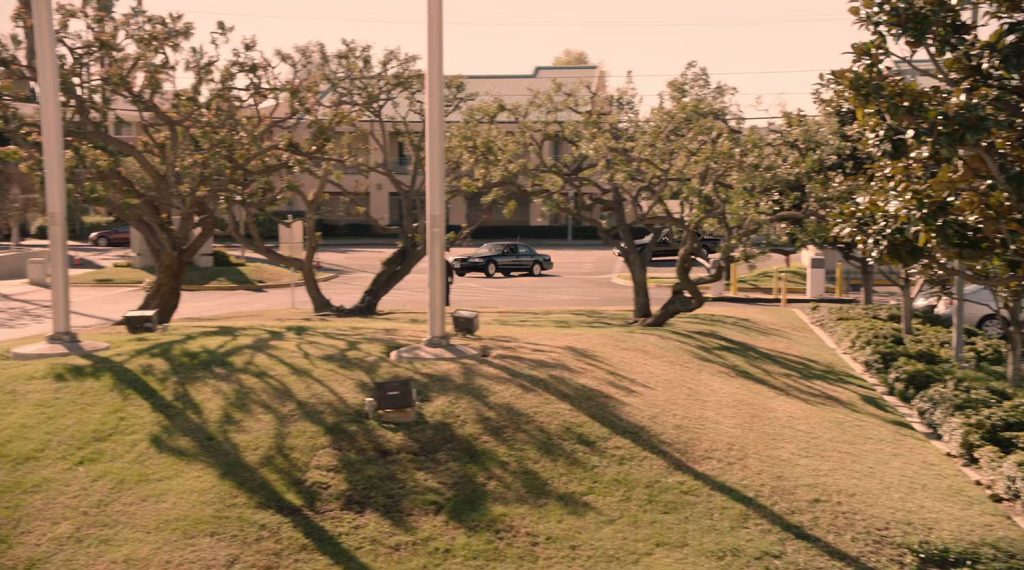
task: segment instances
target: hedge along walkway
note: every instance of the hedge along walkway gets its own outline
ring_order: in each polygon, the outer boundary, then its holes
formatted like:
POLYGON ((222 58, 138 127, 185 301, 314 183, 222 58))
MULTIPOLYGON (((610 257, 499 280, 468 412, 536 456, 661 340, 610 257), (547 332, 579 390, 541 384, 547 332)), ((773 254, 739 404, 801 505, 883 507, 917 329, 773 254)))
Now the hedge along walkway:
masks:
MULTIPOLYGON (((792 309, 817 335, 820 339, 837 352, 846 363, 852 369, 866 382, 870 384, 889 405, 903 417, 905 421, 937 448, 953 459, 956 455, 939 434, 932 429, 922 420, 914 409, 898 398, 890 394, 886 386, 851 355, 842 349, 825 330, 813 323, 808 315, 800 309, 792 309)), ((1024 530, 1024 509, 1009 503, 1002 503, 1004 510, 1012 520, 1024 530)), ((968 479, 979 486, 985 484, 985 477, 961 461, 957 461, 958 466, 968 479)), ((993 496, 987 489, 984 493, 993 496)))
POLYGON ((285 312, 175 323, 167 333, 128 337, 117 330, 92 330, 89 337, 114 344, 103 354, 60 362, 1 362, 0 400, 0 566, 63 568, 97 567, 506 568, 907 568, 917 561, 907 549, 924 541, 968 551, 990 548, 1024 553, 1024 534, 861 381, 790 310, 715 303, 660 330, 624 327, 626 312, 485 312, 482 327, 491 356, 478 361, 393 363, 386 356, 396 346, 421 341, 425 327, 423 315, 396 314, 372 319, 316 319, 285 312), (372 379, 414 377, 425 398, 419 423, 391 428, 365 420, 361 406, 372 379))

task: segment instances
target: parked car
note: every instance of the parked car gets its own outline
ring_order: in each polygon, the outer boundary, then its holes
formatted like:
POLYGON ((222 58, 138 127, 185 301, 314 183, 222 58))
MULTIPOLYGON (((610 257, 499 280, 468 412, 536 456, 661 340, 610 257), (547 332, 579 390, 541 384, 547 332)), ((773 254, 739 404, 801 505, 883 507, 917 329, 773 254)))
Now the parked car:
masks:
MULTIPOLYGON (((651 258, 676 257, 682 242, 676 237, 670 234, 666 234, 654 242, 651 258)), ((701 257, 706 257, 710 254, 717 252, 722 238, 700 234, 699 239, 702 250, 700 253, 701 257)), ((642 255, 649 246, 650 247, 655 234, 651 233, 634 241, 634 245, 642 255)), ((613 255, 622 256, 625 245, 621 243, 613 248, 613 255)))
POLYGON ((100 247, 115 246, 126 246, 130 244, 130 226, 123 225, 112 228, 91 233, 88 237, 88 241, 93 244, 100 247))
MULTIPOLYGON (((978 328, 986 336, 990 338, 1003 338, 1008 330, 1007 313, 999 309, 999 305, 992 290, 982 285, 973 284, 965 287, 963 296, 964 302, 964 320, 966 325, 978 328)), ((956 303, 954 299, 948 296, 941 296, 935 306, 934 315, 951 322, 956 303)))
POLYGON ((496 242, 485 244, 469 255, 452 257, 450 261, 456 275, 463 276, 470 272, 482 272, 487 277, 493 277, 497 272, 507 277, 516 272, 522 272, 534 276, 539 276, 545 270, 550 270, 554 267, 551 257, 537 252, 529 245, 518 242, 496 242))

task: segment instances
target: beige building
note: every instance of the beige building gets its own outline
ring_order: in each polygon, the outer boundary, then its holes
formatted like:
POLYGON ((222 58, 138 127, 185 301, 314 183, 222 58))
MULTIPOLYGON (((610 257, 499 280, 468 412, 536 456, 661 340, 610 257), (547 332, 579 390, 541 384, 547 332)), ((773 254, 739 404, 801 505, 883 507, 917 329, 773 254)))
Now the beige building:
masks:
MULTIPOLYGON (((541 66, 528 75, 473 75, 464 77, 468 92, 477 95, 479 99, 495 98, 509 102, 521 102, 534 93, 548 90, 557 82, 569 86, 580 86, 602 93, 606 88, 606 79, 603 71, 596 65, 578 66, 541 66)), ((386 227, 398 225, 402 201, 386 176, 377 172, 362 176, 352 172, 344 181, 348 187, 356 189, 356 196, 334 192, 320 214, 321 219, 331 224, 364 223, 386 227)), ((518 208, 508 216, 498 212, 481 225, 496 226, 532 226, 565 225, 564 217, 544 212, 540 203, 523 196, 517 202, 518 208)), ((370 148, 365 160, 379 164, 386 163, 388 171, 406 180, 410 177, 411 155, 398 140, 389 138, 387 151, 367 144, 366 135, 356 134, 352 141, 353 147, 370 148)), ((477 222, 484 208, 477 199, 457 197, 448 203, 448 225, 472 224, 477 222)), ((562 150, 549 144, 548 152, 557 154, 562 150)), ((290 208, 301 211, 301 207, 296 201, 290 208)), ((412 207, 423 208, 422 198, 412 207)))

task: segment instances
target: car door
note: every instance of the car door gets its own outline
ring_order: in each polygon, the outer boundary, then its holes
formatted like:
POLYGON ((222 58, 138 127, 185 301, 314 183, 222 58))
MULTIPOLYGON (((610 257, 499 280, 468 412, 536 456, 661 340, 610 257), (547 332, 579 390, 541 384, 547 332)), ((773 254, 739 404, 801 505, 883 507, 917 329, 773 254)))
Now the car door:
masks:
POLYGON ((130 241, 130 226, 127 225, 123 226, 119 226, 114 229, 110 236, 110 240, 111 244, 116 244, 127 245, 130 241))
POLYGON ((534 251, 527 245, 520 244, 516 246, 518 247, 517 264, 518 268, 524 271, 529 270, 536 256, 534 251))
POLYGON ((499 269, 503 271, 515 270, 517 250, 516 251, 516 245, 505 245, 500 255, 496 258, 499 269))

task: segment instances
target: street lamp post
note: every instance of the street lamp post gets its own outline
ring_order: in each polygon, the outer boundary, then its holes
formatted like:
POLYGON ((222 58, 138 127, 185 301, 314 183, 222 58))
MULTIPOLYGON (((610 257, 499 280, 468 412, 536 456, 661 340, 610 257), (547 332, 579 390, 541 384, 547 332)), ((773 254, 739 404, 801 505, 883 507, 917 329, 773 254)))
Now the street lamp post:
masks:
POLYGON ((447 280, 446 262, 444 258, 446 218, 444 135, 445 121, 444 111, 443 38, 443 0, 427 0, 427 53, 425 79, 426 225, 426 254, 428 265, 428 335, 423 344, 404 347, 393 352, 391 356, 395 359, 431 359, 473 356, 477 353, 467 347, 451 344, 445 330, 445 312, 447 280))
POLYGON ((31 4, 36 57, 35 64, 39 89, 39 105, 42 137, 45 195, 48 227, 50 279, 53 328, 45 343, 23 346, 12 349, 12 356, 17 359, 28 359, 90 352, 107 348, 107 344, 95 342, 80 342, 76 334, 71 331, 67 255, 67 192, 64 163, 63 120, 59 89, 59 77, 51 5, 50 0, 32 0, 31 4))

